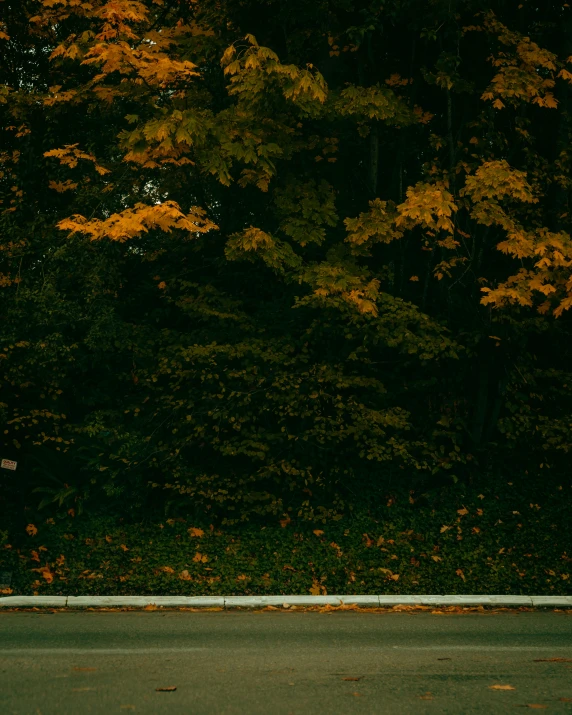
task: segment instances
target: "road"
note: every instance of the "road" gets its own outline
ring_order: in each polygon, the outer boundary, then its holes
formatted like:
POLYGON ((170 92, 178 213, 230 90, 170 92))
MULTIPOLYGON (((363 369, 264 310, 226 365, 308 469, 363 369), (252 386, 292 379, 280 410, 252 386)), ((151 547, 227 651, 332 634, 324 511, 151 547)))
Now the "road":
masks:
POLYGON ((114 612, 0 613, 0 714, 5 715, 74 715, 78 713, 141 713, 211 715, 304 715, 337 714, 511 713, 517 707, 545 706, 550 713, 572 713, 572 614, 550 612, 441 615, 426 613, 373 613, 229 612, 207 613, 171 612, 114 612), (175 686, 174 692, 155 690, 175 686), (490 688, 501 685, 515 689, 490 688))

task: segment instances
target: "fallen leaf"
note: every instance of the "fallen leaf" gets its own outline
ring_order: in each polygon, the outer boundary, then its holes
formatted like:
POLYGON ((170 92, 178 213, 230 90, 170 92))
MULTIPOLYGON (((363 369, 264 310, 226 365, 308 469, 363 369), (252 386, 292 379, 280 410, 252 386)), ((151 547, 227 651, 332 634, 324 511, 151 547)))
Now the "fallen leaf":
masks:
POLYGON ((43 578, 48 582, 46 583, 52 583, 54 579, 53 573, 51 571, 49 565, 45 565, 44 567, 32 569, 32 570, 41 574, 43 578))
POLYGON ((60 566, 65 562, 65 557, 62 553, 56 560, 56 564, 60 566))
POLYGON ((417 695, 418 699, 427 700, 432 700, 433 698, 432 693, 430 692, 426 692, 424 695, 418 696, 417 695))
POLYGON ((192 578, 188 571, 189 570, 183 570, 179 575, 179 577, 181 580, 188 581, 192 580, 192 578))
POLYGON ((489 689, 495 690, 510 691, 515 690, 514 686, 502 684, 494 684, 496 685, 489 686, 488 685, 489 689))
POLYGON ((462 507, 464 508, 457 510, 457 514, 462 515, 460 516, 466 515, 470 512, 469 511, 466 507, 462 507))
POLYGON ((324 531, 319 529, 317 529, 312 532, 318 537, 324 534, 324 531))
POLYGON ((31 560, 38 562, 40 562, 40 558, 38 552, 34 550, 32 550, 31 553, 31 560))
POLYGON ((170 574, 174 573, 174 569, 172 567, 168 566, 162 566, 164 567, 160 567, 159 571, 170 574))
POLYGON ((167 686, 165 687, 157 687, 155 690, 158 692, 172 692, 177 690, 177 686, 167 686))
POLYGON ((365 545, 368 549, 369 548, 373 545, 374 542, 373 541, 366 532, 363 534, 365 545))
POLYGON ((25 529, 29 536, 35 536, 38 532, 38 530, 36 526, 32 524, 28 524, 25 529))
POLYGON ((111 536, 107 535, 105 536, 105 540, 107 543, 111 543, 113 542, 113 538, 111 536))
POLYGON ((188 528, 188 532, 191 537, 196 537, 200 538, 204 535, 204 531, 202 529, 194 527, 188 528))
POLYGON ((285 528, 291 521, 291 520, 290 516, 286 515, 284 515, 284 518, 279 521, 280 524, 282 528, 285 528))
POLYGON ((536 659, 532 662, 564 662, 569 663, 567 662, 572 662, 572 659, 559 657, 555 657, 557 658, 540 659, 536 659))
POLYGON ((362 677, 364 676, 361 676, 357 677, 345 677, 341 679, 344 681, 359 681, 364 678, 362 677))
POLYGON ((125 544, 120 544, 120 548, 125 552, 130 550, 129 549, 125 544))
POLYGON ((149 605, 145 606, 143 610, 148 611, 153 611, 157 610, 157 606, 154 604, 147 604, 149 605))
POLYGON ((385 541, 383 536, 380 536, 377 541, 376 545, 378 546, 376 547, 380 547, 384 542, 385 541))
POLYGON ((442 560, 442 558, 440 556, 436 555, 432 555, 431 558, 436 562, 438 562, 442 560))
POLYGON ((450 529, 451 527, 447 525, 443 525, 440 529, 440 533, 443 533, 450 529))
POLYGON ((457 569, 455 573, 458 576, 464 581, 465 581, 465 577, 464 573, 462 569, 457 569))

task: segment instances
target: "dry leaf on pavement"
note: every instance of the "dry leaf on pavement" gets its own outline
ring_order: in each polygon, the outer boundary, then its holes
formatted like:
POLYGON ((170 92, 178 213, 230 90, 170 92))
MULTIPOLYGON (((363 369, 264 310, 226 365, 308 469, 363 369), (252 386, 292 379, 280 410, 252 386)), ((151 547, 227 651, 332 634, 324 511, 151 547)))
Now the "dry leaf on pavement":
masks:
POLYGON ((497 684, 493 685, 489 686, 488 685, 489 689, 496 690, 501 690, 506 691, 510 690, 511 691, 516 689, 513 686, 505 684, 497 684))
POLYGON ((433 698, 432 693, 430 692, 426 692, 424 695, 418 696, 418 699, 427 700, 432 700, 433 698))

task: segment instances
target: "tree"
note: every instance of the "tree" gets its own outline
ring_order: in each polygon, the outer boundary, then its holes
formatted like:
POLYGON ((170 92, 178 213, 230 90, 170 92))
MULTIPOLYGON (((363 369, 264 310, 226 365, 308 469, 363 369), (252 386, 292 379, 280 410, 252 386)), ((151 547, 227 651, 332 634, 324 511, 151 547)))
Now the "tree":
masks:
POLYGON ((397 484, 417 489, 431 477, 459 479, 476 463, 557 464, 570 448, 569 308, 572 304, 570 221, 570 10, 555 3, 508 8, 499 0, 482 12, 482 3, 409 0, 301 3, 121 0, 4 2, 2 53, 3 173, 3 383, 4 451, 22 450, 27 485, 70 507, 103 491, 140 507, 162 489, 170 510, 207 510, 231 521, 291 511, 305 518, 328 518, 397 484))

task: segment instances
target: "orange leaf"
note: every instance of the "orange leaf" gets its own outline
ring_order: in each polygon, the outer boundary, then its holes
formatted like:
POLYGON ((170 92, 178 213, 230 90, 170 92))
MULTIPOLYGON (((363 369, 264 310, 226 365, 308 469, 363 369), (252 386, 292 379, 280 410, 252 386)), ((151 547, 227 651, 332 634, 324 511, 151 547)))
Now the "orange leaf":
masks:
POLYGON ((470 512, 469 511, 466 507, 462 507, 464 508, 457 510, 457 513, 462 516, 466 515, 470 512))
POLYGON ((194 527, 188 528, 188 532, 191 537, 196 537, 200 538, 204 535, 204 531, 202 529, 194 527))
POLYGON ((488 686, 488 688, 493 690, 512 691, 516 689, 513 686, 504 684, 494 684, 496 685, 488 686))
POLYGON ((291 520, 290 516, 286 515, 284 515, 284 518, 279 521, 280 524, 282 528, 285 528, 291 521, 291 520))
POLYGON ((465 581, 465 577, 464 573, 462 569, 457 569, 455 573, 458 576, 464 581, 465 581))
POLYGON ((30 536, 35 536, 38 532, 38 530, 36 526, 32 524, 28 524, 25 530, 30 536))
POLYGON ((192 578, 188 571, 189 570, 183 570, 179 575, 179 579, 186 581, 188 581, 192 580, 192 578))
POLYGON ((324 534, 324 531, 319 529, 317 529, 312 532, 318 537, 324 534))

